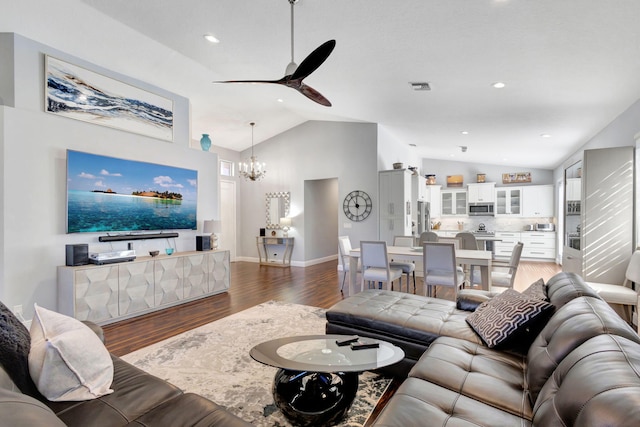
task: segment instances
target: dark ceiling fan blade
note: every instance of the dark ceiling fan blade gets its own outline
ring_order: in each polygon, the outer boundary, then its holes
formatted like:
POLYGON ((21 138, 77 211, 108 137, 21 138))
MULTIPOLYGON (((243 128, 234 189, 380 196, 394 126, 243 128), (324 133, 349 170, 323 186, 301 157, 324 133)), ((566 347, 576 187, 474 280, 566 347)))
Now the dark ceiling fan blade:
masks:
POLYGON ((213 83, 268 83, 279 84, 283 84, 285 79, 283 78, 284 79, 274 80, 237 80, 217 81, 213 81, 213 83))
POLYGON ((331 102, 316 90, 309 86, 303 83, 301 83, 297 90, 304 95, 315 102, 324 106, 330 107, 332 106, 331 102))
POLYGON ((303 79, 309 75, 325 62, 334 49, 336 44, 336 40, 329 40, 321 45, 308 55, 300 64, 290 78, 293 80, 303 79))

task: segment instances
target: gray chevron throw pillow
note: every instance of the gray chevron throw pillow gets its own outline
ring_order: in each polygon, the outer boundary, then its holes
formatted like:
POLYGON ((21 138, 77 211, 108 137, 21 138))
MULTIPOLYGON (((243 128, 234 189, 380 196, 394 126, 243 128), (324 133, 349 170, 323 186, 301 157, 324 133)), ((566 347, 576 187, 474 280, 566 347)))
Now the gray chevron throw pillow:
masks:
POLYGON ((488 301, 483 303, 470 315, 465 319, 488 347, 492 348, 502 343, 511 336, 525 328, 539 317, 553 309, 552 305, 541 299, 529 297, 511 289, 507 290, 488 301))

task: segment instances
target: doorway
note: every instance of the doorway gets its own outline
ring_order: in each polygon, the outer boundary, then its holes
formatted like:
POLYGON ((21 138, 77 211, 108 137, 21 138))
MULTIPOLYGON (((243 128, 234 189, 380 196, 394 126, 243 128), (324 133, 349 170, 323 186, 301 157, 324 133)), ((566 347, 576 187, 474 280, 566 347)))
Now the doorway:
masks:
POLYGON ((233 262, 236 258, 236 199, 236 181, 220 180, 220 217, 222 229, 219 242, 219 249, 230 250, 230 261, 233 262))
POLYGON ((314 180, 306 180, 304 184, 304 241, 305 261, 323 261, 329 257, 336 256, 338 244, 338 216, 336 212, 339 205, 338 196, 338 178, 333 178, 314 180))

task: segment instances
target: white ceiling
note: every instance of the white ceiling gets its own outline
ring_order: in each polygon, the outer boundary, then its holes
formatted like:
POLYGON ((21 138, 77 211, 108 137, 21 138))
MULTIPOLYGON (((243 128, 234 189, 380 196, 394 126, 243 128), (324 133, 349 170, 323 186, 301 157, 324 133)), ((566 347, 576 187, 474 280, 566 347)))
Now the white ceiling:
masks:
MULTIPOLYGON (((213 80, 281 78, 290 59, 290 6, 287 0, 80 0, 105 14, 103 26, 116 19, 152 40, 173 50, 169 58, 154 58, 141 52, 138 58, 112 56, 101 66, 135 74, 135 69, 123 63, 137 62, 146 75, 145 80, 189 98, 192 104, 192 132, 195 139, 200 133, 212 133, 215 145, 239 151, 251 145, 249 121, 256 121, 256 143, 308 120, 377 122, 391 139, 414 145, 420 157, 546 168, 553 168, 640 98, 640 1, 634 0, 368 0, 300 0, 295 7, 295 58, 297 63, 320 44, 334 38, 338 44, 326 62, 304 81, 333 102, 333 107, 319 106, 291 89, 275 85, 212 84, 213 80), (151 71, 153 63, 164 66, 167 62, 184 71, 193 68, 193 73, 170 74, 151 71), (429 81, 431 92, 413 92, 409 81, 429 81), (201 37, 209 32, 221 41, 212 45, 201 37), (491 83, 505 81, 505 89, 493 89, 491 83), (469 146, 463 156, 459 145, 469 146)), ((139 43, 129 37, 124 43, 139 43)))

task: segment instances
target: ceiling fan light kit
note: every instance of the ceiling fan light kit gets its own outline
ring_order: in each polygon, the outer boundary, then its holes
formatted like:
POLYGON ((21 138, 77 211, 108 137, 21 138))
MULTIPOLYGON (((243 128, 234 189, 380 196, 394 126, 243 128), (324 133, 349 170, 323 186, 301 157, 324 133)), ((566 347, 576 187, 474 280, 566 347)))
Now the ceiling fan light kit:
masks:
POLYGON ((299 66, 295 64, 294 55, 294 6, 298 0, 288 0, 291 6, 291 61, 287 66, 285 70, 285 76, 277 80, 232 80, 213 82, 216 83, 254 83, 279 84, 297 90, 297 91, 318 104, 329 107, 333 104, 316 90, 309 86, 303 83, 303 79, 307 77, 323 64, 332 52, 336 44, 336 40, 330 40, 322 44, 312 52, 303 60, 299 66))

